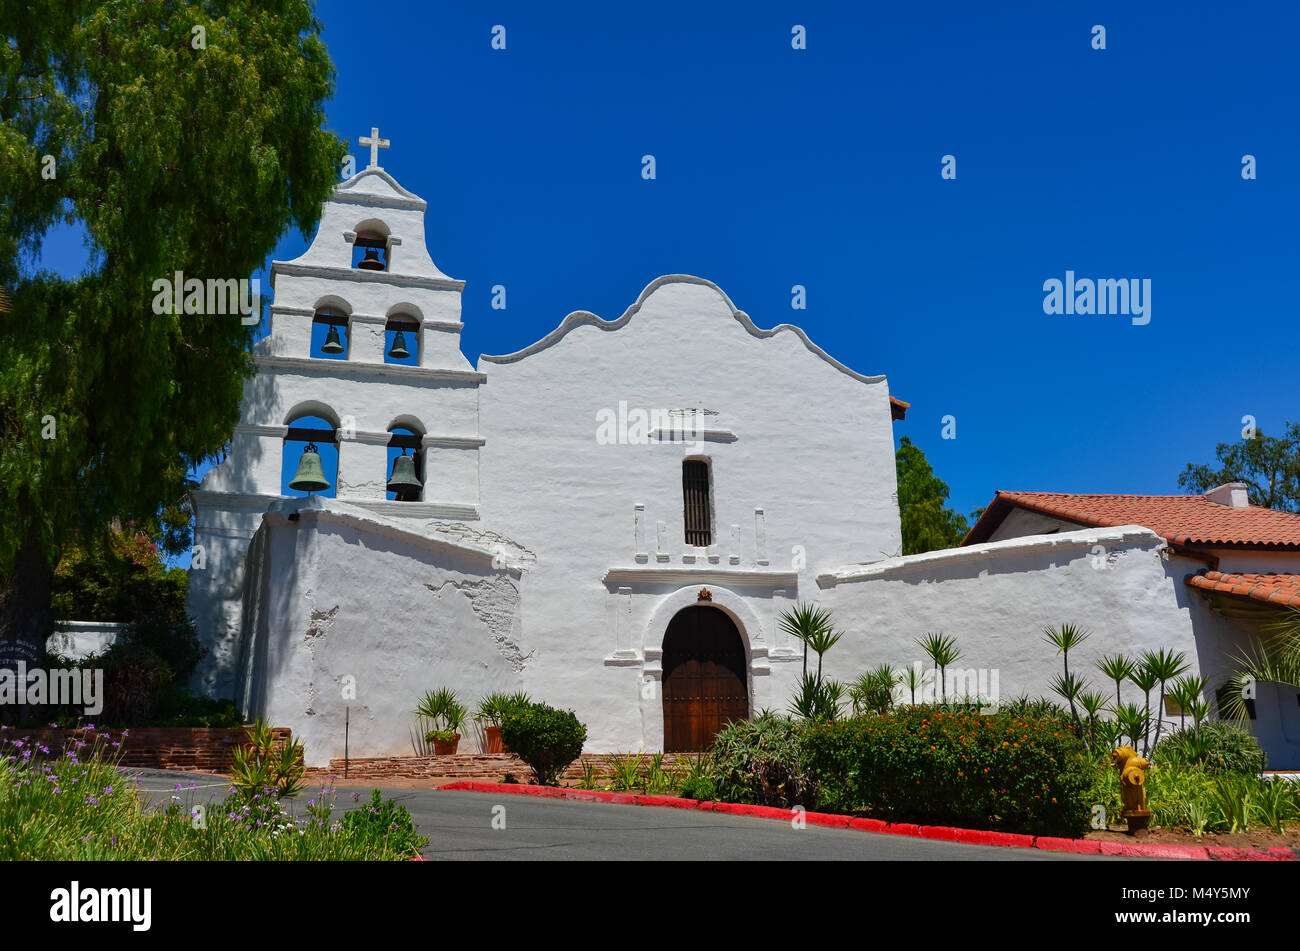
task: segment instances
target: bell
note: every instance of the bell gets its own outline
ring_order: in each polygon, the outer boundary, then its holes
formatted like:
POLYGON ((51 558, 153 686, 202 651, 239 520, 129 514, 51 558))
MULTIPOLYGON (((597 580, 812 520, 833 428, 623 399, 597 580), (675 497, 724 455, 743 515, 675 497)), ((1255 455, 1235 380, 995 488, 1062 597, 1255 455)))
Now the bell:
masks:
POLYGON ((378 255, 377 249, 368 246, 362 261, 358 263, 358 268, 363 269, 377 271, 382 271, 386 268, 378 255))
POLYGON ((403 332, 399 329, 395 335, 392 346, 388 355, 394 358, 401 359, 408 358, 410 355, 405 343, 403 332))
POLYGON ((326 338, 321 348, 322 352, 329 354, 336 354, 343 353, 345 349, 341 342, 340 336, 336 325, 330 325, 326 338))
POLYGON ((289 484, 289 488, 299 491, 323 491, 330 488, 330 483, 325 479, 318 449, 314 442, 310 442, 304 449, 295 477, 289 484))
POLYGON ((395 458, 391 477, 387 485, 387 490, 395 493, 398 501, 414 501, 418 496, 422 483, 415 472, 415 457, 404 454, 395 458))

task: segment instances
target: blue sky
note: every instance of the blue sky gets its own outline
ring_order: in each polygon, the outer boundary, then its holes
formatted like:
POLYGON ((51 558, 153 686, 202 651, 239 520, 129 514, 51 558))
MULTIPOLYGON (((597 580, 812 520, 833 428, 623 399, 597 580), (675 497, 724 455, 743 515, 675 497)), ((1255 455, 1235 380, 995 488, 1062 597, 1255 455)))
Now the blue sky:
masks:
MULTIPOLYGON (((327 124, 352 142, 361 168, 369 155, 355 143, 375 125, 393 144, 380 163, 427 202, 430 253, 443 272, 465 281, 463 350, 469 359, 518 349, 547 334, 573 309, 615 318, 660 274, 684 272, 712 279, 762 327, 795 322, 832 355, 860 372, 888 374, 891 392, 913 406, 894 432, 921 445, 963 513, 987 503, 995 489, 1176 494, 1184 463, 1212 461, 1216 443, 1237 440, 1247 413, 1269 434, 1300 415, 1297 397, 1300 147, 1297 121, 1300 5, 1191 3, 817 4, 655 5, 329 3, 317 7, 339 77, 327 124), (1078 276, 1151 280, 1151 323, 1135 327, 1126 316, 1046 316, 1043 281, 1078 276), (508 310, 490 309, 493 284, 507 286, 508 310), (790 48, 794 24, 807 27, 807 50, 790 48), (807 287, 807 310, 791 310, 794 284, 807 287), (641 156, 655 155, 657 180, 641 178, 641 156), (490 49, 493 25, 506 26, 506 50, 490 49), (1242 180, 1244 154, 1256 156, 1258 179, 1242 180), (1106 50, 1091 48, 1093 24, 1106 27, 1106 50), (956 156, 956 180, 939 176, 945 154, 956 156), (956 417, 956 440, 940 438, 945 415, 956 417)), ((76 271, 77 237, 63 232, 46 243, 45 264, 76 271)), ((273 257, 297 257, 307 240, 291 232, 273 257)))

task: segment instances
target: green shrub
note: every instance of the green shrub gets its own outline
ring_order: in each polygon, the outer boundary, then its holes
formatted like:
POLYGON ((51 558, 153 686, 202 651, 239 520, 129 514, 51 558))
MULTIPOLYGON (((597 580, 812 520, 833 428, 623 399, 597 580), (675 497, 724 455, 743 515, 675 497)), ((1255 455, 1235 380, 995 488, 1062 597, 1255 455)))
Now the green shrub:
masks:
POLYGON ((716 798, 720 801, 776 806, 809 805, 812 793, 801 759, 801 742, 808 725, 803 721, 781 717, 766 711, 753 719, 731 723, 716 736, 710 755, 716 798))
POLYGON ((572 711, 561 711, 541 703, 531 703, 525 706, 518 706, 506 713, 502 720, 501 733, 503 743, 532 769, 537 782, 542 785, 557 785, 560 773, 581 754, 587 735, 587 730, 572 711))
POLYGON ((244 804, 263 794, 278 799, 293 796, 302 789, 302 779, 304 774, 303 745, 295 740, 276 749, 274 733, 271 727, 259 719, 246 729, 249 742, 247 746, 237 747, 232 752, 231 781, 238 799, 244 804))
POLYGON ((680 797, 701 801, 713 801, 718 799, 716 786, 713 780, 708 776, 687 779, 680 789, 680 797))
POLYGON ((883 715, 812 726, 804 738, 805 766, 818 792, 817 807, 840 813, 866 813, 878 818, 1033 833, 1073 835, 1088 831, 1087 795, 1092 778, 1082 742, 1059 718, 1022 718, 1003 713, 986 715, 907 706, 883 715))
POLYGON ((406 808, 391 800, 383 801, 380 789, 373 789, 369 805, 344 813, 342 820, 343 830, 351 835, 362 848, 377 848, 381 842, 389 849, 401 853, 417 854, 430 841, 418 833, 416 824, 406 808))
POLYGON ((1266 755, 1250 732, 1232 723, 1221 721, 1209 721, 1201 724, 1199 728, 1191 727, 1176 731, 1163 738, 1152 753, 1153 764, 1180 766, 1203 766, 1210 771, 1250 774, 1260 774, 1265 767, 1266 755))

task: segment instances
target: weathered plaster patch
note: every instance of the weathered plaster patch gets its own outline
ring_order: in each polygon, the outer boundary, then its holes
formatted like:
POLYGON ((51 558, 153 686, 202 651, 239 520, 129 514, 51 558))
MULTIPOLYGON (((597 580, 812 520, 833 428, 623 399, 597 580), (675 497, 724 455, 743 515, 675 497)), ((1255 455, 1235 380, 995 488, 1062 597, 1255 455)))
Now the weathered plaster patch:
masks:
POLYGON ((426 587, 437 596, 441 596, 443 590, 450 586, 465 596, 469 601, 471 608, 487 627, 497 650, 517 673, 522 673, 535 652, 524 654, 518 644, 510 636, 519 607, 519 592, 512 579, 506 575, 479 580, 449 581, 437 586, 426 583, 426 587))

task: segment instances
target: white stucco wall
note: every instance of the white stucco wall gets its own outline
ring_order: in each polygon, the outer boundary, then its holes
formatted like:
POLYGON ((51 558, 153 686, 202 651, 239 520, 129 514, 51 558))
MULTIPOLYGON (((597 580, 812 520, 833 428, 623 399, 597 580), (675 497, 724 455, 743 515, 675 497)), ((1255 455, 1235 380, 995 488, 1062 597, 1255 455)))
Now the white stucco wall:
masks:
MULTIPOLYGON (((918 661, 931 665, 915 640, 932 631, 953 635, 963 655, 956 667, 982 669, 997 670, 999 700, 1022 695, 1051 696, 1050 679, 1063 671, 1061 659, 1043 636, 1043 629, 1069 622, 1090 631, 1093 636, 1070 654, 1071 671, 1086 678, 1094 689, 1113 697, 1114 685, 1095 669, 1101 654, 1139 655, 1146 650, 1170 649, 1184 653, 1195 673, 1213 647, 1207 635, 1193 631, 1193 614, 1199 607, 1181 580, 1190 566, 1164 556, 1167 546, 1157 535, 1137 525, 1014 539, 843 569, 820 577, 826 603, 849 633, 826 657, 830 675, 848 679, 882 662, 905 668, 918 661)), ((1135 688, 1127 684, 1122 694, 1126 703, 1139 700, 1135 688)))
MULTIPOLYGON (((253 574, 239 654, 243 694, 238 698, 248 714, 291 729, 305 744, 308 765, 323 765, 344 753, 345 715, 349 721, 349 752, 354 756, 412 754, 413 707, 425 692, 440 686, 453 686, 470 709, 487 692, 521 690, 523 666, 519 644, 518 568, 493 568, 493 550, 448 537, 430 537, 408 531, 404 524, 337 501, 316 497, 279 503, 263 520, 250 568, 253 574)), ((463 750, 473 749, 472 727, 466 725, 463 750)))

